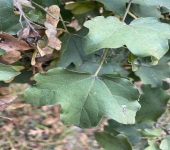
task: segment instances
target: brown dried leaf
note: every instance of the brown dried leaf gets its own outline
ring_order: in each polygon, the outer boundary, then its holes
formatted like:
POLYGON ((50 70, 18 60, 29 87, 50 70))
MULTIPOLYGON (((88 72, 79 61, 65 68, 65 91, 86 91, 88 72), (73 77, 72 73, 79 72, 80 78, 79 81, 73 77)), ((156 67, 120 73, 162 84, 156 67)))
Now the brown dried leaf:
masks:
POLYGON ((60 20, 56 20, 59 19, 60 15, 60 9, 57 5, 53 5, 49 7, 48 10, 55 18, 58 18, 56 19, 52 18, 49 14, 46 14, 46 22, 47 22, 54 26, 55 27, 57 27, 57 25, 59 21, 60 20))
POLYGON ((32 5, 32 3, 27 0, 17 0, 20 5, 23 5, 29 7, 33 9, 35 9, 32 5))
POLYGON ((27 38, 28 37, 30 32, 30 28, 28 27, 26 28, 24 28, 20 30, 17 32, 18 40, 21 40, 23 38, 27 38))
POLYGON ((37 53, 37 51, 35 50, 32 57, 31 61, 31 65, 35 65, 36 64, 36 60, 35 60, 37 53))
POLYGON ((47 22, 45 22, 45 26, 49 29, 45 31, 47 32, 45 32, 48 38, 49 42, 49 44, 48 45, 53 48, 57 50, 60 50, 61 48, 61 43, 62 43, 57 37, 57 31, 56 27, 55 27, 49 23, 47 22))
POLYGON ((7 83, 9 83, 16 77, 12 77, 12 78, 3 82, 7 83))
POLYGON ((44 53, 44 54, 48 55, 46 54, 52 54, 54 50, 54 49, 49 47, 48 44, 48 38, 45 34, 45 36, 43 36, 43 40, 39 40, 37 44, 37 47, 41 48, 41 49, 44 53))
POLYGON ((60 8, 56 5, 51 5, 53 6, 49 7, 48 11, 55 17, 58 19, 53 19, 48 13, 46 16, 46 20, 45 24, 44 24, 47 29, 45 32, 48 38, 49 42, 49 44, 48 45, 52 48, 57 49, 55 50, 60 50, 61 48, 61 41, 56 37, 58 37, 58 33, 56 28, 59 21, 60 20, 56 20, 59 19, 60 13, 60 8))
POLYGON ((20 103, 15 103, 17 104, 12 104, 10 105, 5 109, 10 110, 11 110, 19 108, 21 108, 27 105, 28 104, 20 103))
POLYGON ((8 65, 12 64, 13 63, 18 61, 21 57, 21 53, 18 51, 9 51, 5 53, 1 56, 0 60, 0 64, 1 63, 8 65))
MULTIPOLYGON (((33 37, 37 37, 37 34, 36 36, 32 29, 31 30, 29 26, 26 28, 22 29, 17 32, 18 40, 19 40, 23 38, 33 37)), ((41 37, 45 35, 45 29, 42 28, 38 29, 34 28, 38 33, 41 37)))
POLYGON ((45 73, 44 69, 42 68, 42 64, 53 59, 57 57, 59 57, 59 56, 58 52, 54 52, 56 53, 49 54, 42 57, 40 57, 36 58, 36 62, 34 66, 36 67, 37 72, 45 73))
POLYGON ((0 95, 7 95, 12 91, 11 88, 7 87, 1 87, 0 90, 0 95))
POLYGON ((9 106, 11 102, 15 100, 17 97, 17 95, 7 95, 5 96, 0 96, 0 111, 2 111, 9 106))
POLYGON ((7 52, 9 51, 18 50, 28 50, 33 48, 31 47, 25 42, 21 40, 18 41, 17 39, 10 35, 6 33, 2 33, 1 35, 0 33, 0 40, 1 38, 0 43, 0 48, 1 48, 7 52))

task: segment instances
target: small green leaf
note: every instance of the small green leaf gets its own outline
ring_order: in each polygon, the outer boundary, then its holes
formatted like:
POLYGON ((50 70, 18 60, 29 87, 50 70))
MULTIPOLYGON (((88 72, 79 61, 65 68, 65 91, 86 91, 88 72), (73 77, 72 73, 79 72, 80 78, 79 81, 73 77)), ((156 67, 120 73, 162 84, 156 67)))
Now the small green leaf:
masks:
POLYGON ((170 68, 168 64, 169 58, 170 60, 169 55, 168 57, 167 55, 163 57, 159 60, 157 65, 151 66, 147 65, 143 66, 145 65, 140 66, 138 70, 134 73, 138 76, 139 76, 144 84, 151 84, 153 88, 154 87, 160 87, 162 84, 162 79, 165 79, 169 77, 170 73, 170 68))
MULTIPOLYGON (((0 27, 0 31, 3 31, 9 34, 14 35, 21 29, 21 26, 19 22, 19 17, 21 16, 14 14, 13 7, 13 1, 11 0, 0 0, 1 9, 0 10, 0 23, 1 21, 0 25, 1 23, 0 27)), ((22 21, 23 25, 25 25, 25 21, 22 21)))
POLYGON ((102 16, 100 16, 88 21, 83 25, 86 27, 90 30, 87 36, 83 38, 83 47, 86 54, 89 54, 102 48, 117 48, 122 46, 126 44, 126 45, 131 52, 135 55, 139 57, 153 56, 157 58, 155 59, 160 59, 168 50, 168 39, 170 39, 170 26, 167 24, 159 22, 156 18, 150 18, 152 17, 144 18, 139 18, 132 21, 130 25, 127 25, 119 20, 118 18, 110 16, 110 17, 105 18, 102 16))
POLYGON ((0 48, 0 55, 3 55, 6 51, 0 48))
POLYGON ((166 139, 162 140, 161 145, 160 143, 160 148, 163 150, 170 150, 170 135, 168 135, 166 139))
POLYGON ((137 113, 136 119, 139 123, 148 121, 152 121, 156 122, 159 117, 165 112, 165 108, 170 97, 166 91, 160 88, 151 88, 151 86, 149 85, 145 85, 143 84, 141 88, 143 92, 143 94, 141 95, 139 103, 141 104, 141 108, 137 113))
POLYGON ((116 136, 114 136, 111 134, 107 132, 98 132, 94 133, 95 138, 100 145, 101 146, 105 149, 108 150, 132 150, 132 147, 127 138, 125 135, 120 134, 116 136))
POLYGON ((113 120, 109 120, 108 123, 109 125, 104 127, 105 131, 107 131, 111 133, 113 133, 109 131, 115 131, 113 132, 117 131, 117 132, 125 135, 129 138, 129 142, 133 145, 139 142, 141 137, 141 135, 135 130, 138 129, 143 129, 147 128, 151 129, 151 125, 150 125, 147 123, 143 123, 139 124, 129 125, 121 124, 113 120), (113 130, 110 129, 115 129, 113 130))
POLYGON ((148 145, 151 145, 144 150, 160 150, 158 144, 153 141, 154 142, 152 142, 148 145))
POLYGON ((162 129, 158 127, 158 128, 153 129, 155 130, 151 129, 142 129, 144 130, 140 129, 135 130, 138 131, 142 136, 146 136, 152 138, 154 138, 160 136, 162 132, 162 129))
POLYGON ((139 94, 138 90, 135 86, 131 84, 129 80, 121 78, 114 78, 106 76, 99 77, 87 74, 88 73, 80 73, 69 71, 65 69, 59 68, 54 69, 50 69, 47 73, 34 75, 34 79, 38 82, 36 85, 26 90, 25 95, 26 101, 34 105, 39 106, 48 105, 61 104, 62 107, 61 112, 61 120, 65 125, 69 125, 73 124, 82 128, 91 128, 97 126, 101 119, 104 114, 111 118, 121 123, 127 124, 131 124, 135 122, 135 117, 136 111, 138 111, 140 107, 139 103, 137 101, 139 94))
POLYGON ((0 63, 0 81, 3 81, 8 80, 15 76, 19 75, 20 73, 13 68, 13 66, 9 65, 8 66, 0 63))
POLYGON ((65 9, 72 10, 72 13, 75 14, 82 14, 90 11, 101 6, 99 4, 98 2, 88 1, 84 1, 82 2, 77 2, 69 4, 65 6, 65 9))

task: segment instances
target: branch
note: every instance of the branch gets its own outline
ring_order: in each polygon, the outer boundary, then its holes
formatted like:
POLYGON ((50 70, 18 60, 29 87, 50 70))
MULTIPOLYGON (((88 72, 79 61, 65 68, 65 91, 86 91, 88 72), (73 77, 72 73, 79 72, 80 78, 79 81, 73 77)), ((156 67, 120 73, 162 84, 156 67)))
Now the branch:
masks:
POLYGON ((124 22, 127 15, 129 11, 132 1, 133 0, 129 0, 129 3, 125 13, 123 17, 122 23, 123 22, 124 22))
POLYGON ((71 22, 60 20, 62 19, 59 19, 54 16, 48 11, 44 8, 31 0, 27 0, 29 1, 43 10, 47 13, 53 18, 57 20, 59 20, 66 23, 70 23, 71 22))
POLYGON ((25 14, 21 8, 18 2, 16 1, 18 0, 14 0, 14 2, 18 9, 20 13, 20 17, 19 21, 21 25, 21 26, 23 30, 22 20, 22 16, 24 18, 27 24, 30 28, 31 30, 32 28, 32 30, 35 34, 37 37, 41 37, 39 34, 30 23, 30 22, 25 15, 25 14))
POLYGON ((164 132, 168 135, 170 135, 169 130, 168 130, 162 126, 158 123, 158 125, 163 131, 164 129, 164 132))

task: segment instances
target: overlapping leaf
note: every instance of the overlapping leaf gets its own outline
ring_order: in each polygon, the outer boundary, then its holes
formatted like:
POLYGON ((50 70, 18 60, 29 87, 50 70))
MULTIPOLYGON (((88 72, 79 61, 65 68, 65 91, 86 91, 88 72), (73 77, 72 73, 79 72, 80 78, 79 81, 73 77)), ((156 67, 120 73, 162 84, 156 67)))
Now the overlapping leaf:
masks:
POLYGON ((102 4, 96 2, 90 1, 91 2, 85 1, 83 2, 79 1, 81 2, 77 2, 69 4, 65 6, 65 9, 72 10, 72 13, 75 14, 82 14, 90 11, 96 8, 98 8, 102 6, 102 4))
POLYGON ((162 140, 161 145, 160 143, 160 148, 163 150, 170 150, 170 135, 168 135, 166 139, 162 140))
POLYGON ((76 65, 76 68, 79 68, 83 61, 84 60, 86 60, 94 57, 94 55, 93 54, 89 55, 85 55, 83 50, 82 43, 82 37, 83 37, 88 34, 88 30, 87 28, 83 28, 79 31, 75 33, 79 36, 71 35, 72 36, 66 35, 62 38, 62 42, 68 45, 66 46, 68 47, 64 47, 64 45, 61 50, 61 54, 62 54, 59 59, 59 60, 56 65, 56 66, 61 67, 65 67, 65 68, 69 66, 72 62, 73 63, 76 65))
POLYGON ((137 129, 137 130, 141 135, 145 137, 146 136, 150 138, 154 138, 153 139, 159 136, 161 136, 162 131, 163 130, 159 127, 155 128, 154 130, 152 129, 137 129))
MULTIPOLYGON (((105 9, 111 11, 112 11, 116 14, 122 16, 123 16, 124 13, 126 9, 125 4, 129 2, 129 0, 96 0, 104 4, 105 5, 105 9)), ((132 3, 144 5, 151 6, 160 6, 160 5, 170 9, 170 1, 164 0, 153 0, 155 1, 151 0, 133 0, 132 3)))
MULTIPOLYGON (((13 1, 11 0, 0 0, 0 8, 1 6, 0 13, 0 23, 1 23, 0 27, 0 31, 3 31, 9 34, 14 35, 21 29, 21 26, 19 22, 19 17, 21 16, 14 14, 13 8, 14 10, 13 5, 13 1)), ((22 21, 23 25, 25 25, 25 21, 22 21)))
POLYGON ((100 16, 86 22, 84 25, 90 30, 88 34, 83 40, 83 44, 84 50, 86 54, 89 54, 93 52, 102 48, 117 48, 122 46, 126 44, 129 50, 135 55, 140 57, 153 56, 159 59, 168 51, 168 39, 170 39, 170 27, 169 25, 164 23, 160 23, 156 18, 139 18, 133 21, 132 21, 130 25, 126 25, 126 24, 121 22, 115 17, 109 17, 105 18, 101 16, 100 16))
POLYGON ((82 128, 91 128, 98 125, 103 115, 106 115, 117 121, 121 123, 127 124, 131 124, 135 122, 135 113, 140 107, 139 103, 136 100, 138 99, 139 95, 137 88, 131 84, 128 80, 120 78, 114 78, 106 76, 98 77, 84 73, 79 73, 66 70, 61 68, 51 69, 47 73, 43 74, 37 74, 34 78, 37 82, 37 84, 31 88, 27 89, 25 93, 25 97, 28 102, 34 105, 46 105, 61 104, 62 108, 61 113, 61 118, 63 123, 67 125, 73 124, 82 128), (123 106, 126 105, 126 112, 124 111, 123 106))
POLYGON ((160 150, 158 144, 153 141, 148 144, 151 145, 144 150, 160 150))
POLYGON ((170 59, 168 55, 167 55, 163 57, 159 60, 157 65, 155 65, 151 66, 147 65, 143 66, 145 65, 140 66, 138 70, 134 73, 138 76, 139 76, 143 83, 147 84, 151 84, 153 88, 154 87, 160 87, 162 84, 162 79, 165 79, 169 77, 170 75, 170 68, 168 64, 167 64, 169 60, 170 59))
POLYGON ((143 93, 140 98, 140 99, 139 103, 141 104, 141 108, 137 113, 136 119, 139 123, 141 122, 152 121, 156 122, 159 117, 165 112, 165 108, 170 97, 166 91, 160 88, 151 88, 150 85, 142 85, 141 90, 142 88, 143 93))
POLYGON ((105 131, 107 131, 111 133, 114 133, 116 130, 119 134, 123 134, 127 136, 129 140, 129 142, 133 145, 139 142, 141 137, 141 136, 136 130, 136 129, 140 129, 151 128, 151 125, 150 125, 146 123, 137 124, 131 125, 127 125, 121 124, 113 120, 110 120, 108 121, 109 125, 104 127, 105 131))
POLYGON ((7 52, 9 51, 18 50, 28 50, 33 48, 29 46, 25 41, 16 39, 16 38, 6 33, 2 33, 1 32, 0 37, 2 41, 0 43, 0 47, 7 52))
MULTIPOLYGON (((117 75, 119 74, 124 77, 126 77, 128 74, 129 73, 125 70, 123 68, 120 64, 116 62, 114 58, 110 58, 106 59, 106 61, 108 63, 103 63, 102 67, 101 68, 101 69, 98 74, 99 76, 103 74, 113 74, 117 75)), ((70 69, 72 70, 80 72, 88 72, 92 74, 96 74, 95 73, 100 65, 100 62, 102 61, 99 61, 101 57, 93 56, 95 57, 89 60, 83 61, 81 65, 80 65, 78 69, 75 67, 71 67, 73 66, 68 67, 69 71, 70 69)))
POLYGON ((132 4, 130 10, 130 11, 134 13, 134 15, 136 15, 138 17, 152 17, 161 18, 162 15, 161 14, 160 7, 158 6, 148 6, 136 4, 132 4))
POLYGON ((13 66, 10 65, 8 66, 0 63, 0 81, 3 81, 11 79, 11 78, 16 76, 19 75, 19 72, 14 69, 13 66))
POLYGON ((95 138, 97 141, 104 149, 109 150, 132 150, 132 147, 128 140, 126 136, 122 134, 116 135, 118 136, 113 136, 113 135, 107 132, 96 132, 95 134, 94 132, 95 138))

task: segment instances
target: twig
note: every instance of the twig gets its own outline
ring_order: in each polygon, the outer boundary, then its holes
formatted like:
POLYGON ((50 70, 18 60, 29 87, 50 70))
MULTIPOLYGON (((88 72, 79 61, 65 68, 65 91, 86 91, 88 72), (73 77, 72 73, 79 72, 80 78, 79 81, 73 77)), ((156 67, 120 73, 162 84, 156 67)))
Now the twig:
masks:
POLYGON ((60 20, 62 19, 59 19, 54 16, 44 8, 31 0, 27 0, 29 1, 43 10, 47 13, 53 18, 61 21, 66 23, 70 23, 71 22, 60 20))
POLYGON ((95 61, 97 62, 103 57, 105 49, 104 48, 101 56, 98 60, 95 61))
POLYGON ((10 120, 14 120, 12 119, 7 117, 1 116, 0 117, 3 118, 10 120))
MULTIPOLYGON (((64 22, 62 21, 62 23, 64 27, 64 29, 68 31, 68 30, 64 22)), ((61 17, 61 13, 60 15, 61 21, 62 19, 63 21, 62 15, 61 17)))
POLYGON ((22 16, 24 18, 27 24, 28 26, 29 24, 29 26, 35 34, 37 37, 41 37, 39 34, 30 23, 26 16, 25 15, 25 14, 21 8, 18 2, 16 1, 18 0, 14 0, 14 2, 19 10, 20 14, 20 18, 19 21, 21 25, 22 29, 23 28, 22 21, 21 22, 22 16))
POLYGON ((123 17, 122 23, 123 22, 124 22, 127 15, 129 11, 132 1, 133 0, 129 0, 129 3, 125 13, 123 17))
POLYGON ((68 31, 63 29, 57 28, 57 30, 67 33, 71 35, 77 36, 83 38, 83 36, 82 36, 68 32, 68 31))
POLYGON ((130 12, 128 12, 129 15, 135 19, 137 19, 137 17, 133 14, 130 12))
POLYGON ((34 25, 42 28, 47 30, 48 29, 44 27, 33 22, 29 20, 30 23, 34 24, 34 25))
POLYGON ((161 127, 160 123, 157 122, 158 126, 163 130, 164 130, 164 132, 168 135, 170 135, 170 134, 169 130, 168 130, 162 126, 161 127))

